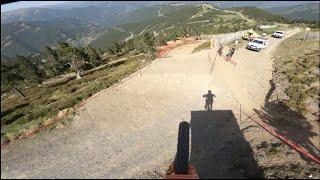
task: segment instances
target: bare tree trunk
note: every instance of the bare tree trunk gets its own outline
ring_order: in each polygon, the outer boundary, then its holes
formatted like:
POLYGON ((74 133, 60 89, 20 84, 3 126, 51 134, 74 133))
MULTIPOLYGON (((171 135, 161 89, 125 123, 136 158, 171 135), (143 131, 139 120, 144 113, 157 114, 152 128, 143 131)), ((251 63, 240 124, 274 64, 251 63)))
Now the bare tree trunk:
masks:
POLYGON ((12 87, 13 91, 22 98, 25 98, 25 95, 23 93, 13 86, 12 87))
POLYGON ((306 40, 308 35, 308 31, 306 31, 304 38, 304 40, 306 40))
POLYGON ((79 79, 81 79, 80 70, 76 69, 76 77, 77 81, 79 79))
POLYGON ((76 67, 74 59, 72 61, 72 67, 75 69, 76 73, 76 77, 77 81, 79 79, 81 79, 81 73, 80 75, 81 71, 81 70, 76 67))

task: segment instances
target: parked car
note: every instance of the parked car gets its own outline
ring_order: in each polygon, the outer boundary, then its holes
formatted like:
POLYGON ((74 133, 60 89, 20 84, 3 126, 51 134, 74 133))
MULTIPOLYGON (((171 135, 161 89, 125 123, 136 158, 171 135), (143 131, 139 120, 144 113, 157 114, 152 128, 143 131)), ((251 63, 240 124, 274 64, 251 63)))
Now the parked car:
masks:
POLYGON ((275 31, 277 32, 273 33, 271 37, 278 38, 282 39, 285 35, 285 32, 283 31, 275 31))
POLYGON ((245 33, 244 33, 242 37, 242 39, 250 41, 258 37, 259 35, 259 34, 253 31, 249 31, 245 33))
POLYGON ((267 39, 257 38, 248 43, 248 46, 247 44, 246 49, 252 50, 260 52, 263 49, 268 45, 268 41, 267 39))

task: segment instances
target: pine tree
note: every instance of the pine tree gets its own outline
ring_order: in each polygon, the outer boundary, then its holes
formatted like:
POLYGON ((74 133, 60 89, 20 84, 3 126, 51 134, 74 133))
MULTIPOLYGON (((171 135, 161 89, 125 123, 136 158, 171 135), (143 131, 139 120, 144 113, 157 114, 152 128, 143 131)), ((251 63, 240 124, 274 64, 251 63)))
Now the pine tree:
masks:
POLYGON ((44 65, 46 74, 50 77, 53 76, 55 76, 59 74, 63 73, 62 64, 59 60, 57 52, 53 49, 47 46, 45 46, 44 51, 45 57, 46 55, 46 60, 47 60, 44 65))
MULTIPOLYGON (((87 46, 85 49, 85 53, 87 54, 89 59, 88 58, 88 63, 95 67, 101 65, 102 61, 101 63, 101 59, 98 52, 91 46, 87 46)), ((84 57, 85 59, 85 56, 84 57)))
POLYGON ((113 42, 112 46, 108 49, 109 53, 115 55, 120 56, 118 55, 122 52, 122 48, 121 43, 114 41, 113 42))
POLYGON ((23 56, 21 56, 17 55, 16 62, 18 65, 19 73, 24 79, 27 84, 40 83, 41 83, 41 79, 42 80, 38 73, 37 68, 34 64, 30 62, 31 61, 23 56))

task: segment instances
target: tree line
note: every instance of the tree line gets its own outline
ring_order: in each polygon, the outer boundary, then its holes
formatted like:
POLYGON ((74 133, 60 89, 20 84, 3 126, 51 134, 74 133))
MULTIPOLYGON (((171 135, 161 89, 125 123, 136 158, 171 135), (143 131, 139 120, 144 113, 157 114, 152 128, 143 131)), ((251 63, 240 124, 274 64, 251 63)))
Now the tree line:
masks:
POLYGON ((18 55, 13 59, 6 57, 1 59, 1 92, 5 92, 13 88, 14 90, 27 88, 41 84, 44 80, 55 76, 72 72, 76 72, 76 78, 80 79, 83 72, 106 63, 101 57, 106 53, 112 56, 120 56, 132 51, 135 53, 144 53, 147 59, 154 59, 156 50, 156 41, 154 35, 151 33, 147 32, 125 42, 118 41, 114 41, 111 47, 105 50, 98 48, 96 49, 89 45, 84 47, 77 47, 64 42, 58 42, 55 47, 45 46, 39 54, 27 57, 18 55))

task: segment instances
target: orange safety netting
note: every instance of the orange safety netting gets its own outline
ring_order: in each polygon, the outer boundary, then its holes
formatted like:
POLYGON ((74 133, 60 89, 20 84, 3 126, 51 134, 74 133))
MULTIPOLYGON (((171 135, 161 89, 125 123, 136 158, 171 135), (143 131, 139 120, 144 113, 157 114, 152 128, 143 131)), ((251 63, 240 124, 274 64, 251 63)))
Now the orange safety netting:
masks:
POLYGON ((164 47, 159 50, 158 57, 163 58, 161 57, 166 57, 169 52, 170 52, 171 48, 168 46, 166 46, 164 47))
POLYGON ((169 52, 173 49, 184 45, 191 44, 197 42, 198 39, 196 38, 182 38, 184 39, 173 41, 168 41, 166 46, 164 46, 158 47, 158 57, 163 58, 161 57, 166 57, 169 52))

